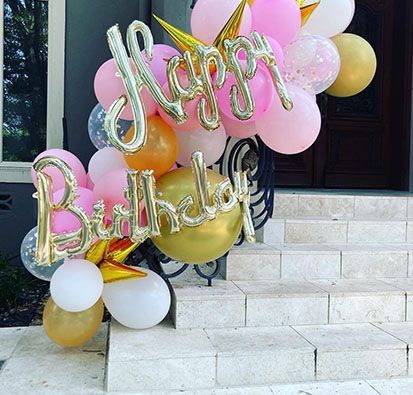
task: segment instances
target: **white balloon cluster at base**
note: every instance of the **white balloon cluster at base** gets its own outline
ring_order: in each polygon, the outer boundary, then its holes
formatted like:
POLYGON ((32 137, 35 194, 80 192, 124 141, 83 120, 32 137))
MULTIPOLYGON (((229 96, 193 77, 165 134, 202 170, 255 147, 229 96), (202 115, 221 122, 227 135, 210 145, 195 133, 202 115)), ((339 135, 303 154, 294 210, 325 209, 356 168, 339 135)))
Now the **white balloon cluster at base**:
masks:
POLYGON ((169 288, 163 279, 153 271, 141 268, 138 269, 147 273, 146 277, 117 281, 110 283, 104 284, 101 273, 97 266, 88 260, 80 259, 68 259, 56 271, 52 276, 50 286, 51 296, 56 305, 68 312, 80 312, 91 308, 102 297, 107 309, 116 320, 125 326, 135 329, 145 329, 155 326, 163 320, 169 311, 171 300, 169 288))

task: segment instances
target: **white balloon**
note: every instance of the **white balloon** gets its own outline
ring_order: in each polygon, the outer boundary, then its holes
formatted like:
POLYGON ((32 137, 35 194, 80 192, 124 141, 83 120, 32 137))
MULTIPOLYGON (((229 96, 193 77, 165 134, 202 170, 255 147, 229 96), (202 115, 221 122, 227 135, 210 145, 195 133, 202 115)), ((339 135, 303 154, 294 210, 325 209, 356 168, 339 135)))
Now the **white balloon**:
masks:
POLYGON ((118 322, 127 327, 135 329, 145 329, 155 326, 163 320, 169 311, 171 300, 169 289, 164 280, 157 274, 150 270, 140 268, 139 270, 147 272, 148 276, 140 278, 119 281, 105 284, 102 297, 106 307, 111 314, 118 322))
POLYGON ((80 259, 67 259, 63 265, 59 267, 53 275, 51 280, 50 287, 51 296, 54 302, 62 309, 71 312, 78 312, 86 310, 93 306, 102 295, 103 287, 103 279, 100 271, 97 266, 88 260, 80 259))
POLYGON ((104 176, 109 172, 121 168, 128 168, 127 164, 124 158, 122 153, 117 149, 113 147, 105 147, 95 153, 91 158, 89 162, 88 170, 88 174, 94 185, 104 176))
POLYGON ((325 37, 331 37, 343 32, 349 25, 354 16, 355 6, 354 0, 321 0, 321 2, 304 25, 304 29, 311 34, 324 36, 325 37))
POLYGON ((191 156, 193 152, 200 151, 203 153, 206 166, 210 166, 219 160, 225 150, 227 137, 223 126, 221 125, 219 128, 213 131, 207 131, 201 128, 201 129, 191 132, 183 132, 175 130, 176 135, 179 143, 178 155, 177 162, 183 166, 191 166, 191 156))

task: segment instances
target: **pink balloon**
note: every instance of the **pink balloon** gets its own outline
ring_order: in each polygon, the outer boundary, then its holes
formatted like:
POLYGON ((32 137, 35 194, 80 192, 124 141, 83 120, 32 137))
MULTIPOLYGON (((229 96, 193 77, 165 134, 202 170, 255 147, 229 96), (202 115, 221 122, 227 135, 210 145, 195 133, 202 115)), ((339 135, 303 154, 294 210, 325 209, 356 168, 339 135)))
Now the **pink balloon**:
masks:
MULTIPOLYGON (((242 0, 198 0, 194 7, 191 16, 191 28, 193 36, 207 44, 211 45, 242 0)), ((251 11, 249 5, 246 4, 243 15, 239 35, 244 36, 248 36, 251 30, 251 11)))
POLYGON ((321 123, 321 116, 317 105, 312 96, 307 93, 302 89, 287 83, 287 90, 294 104, 293 110, 289 112, 284 109, 279 99, 275 100, 271 109, 258 120, 256 122, 258 134, 266 145, 277 152, 285 154, 294 154, 302 152, 309 148, 315 141, 320 131, 321 123))
POLYGON ((233 120, 229 118, 222 114, 221 120, 224 127, 227 135, 232 137, 236 137, 241 139, 251 137, 257 133, 255 121, 245 121, 233 120))
POLYGON ((183 166, 190 166, 192 153, 199 151, 203 152, 206 166, 209 166, 217 162, 224 152, 226 145, 226 136, 224 128, 221 125, 219 128, 211 132, 203 129, 199 129, 190 133, 180 132, 176 132, 179 144, 179 148, 177 162, 183 166))
MULTIPOLYGON (((257 119, 269 109, 274 99, 274 88, 271 76, 268 70, 262 65, 258 64, 257 70, 255 75, 248 83, 251 90, 255 105, 253 116, 247 121, 253 121, 257 119)), ((229 118, 236 121, 238 119, 232 114, 230 102, 230 92, 232 85, 238 85, 233 74, 230 73, 222 88, 216 92, 221 112, 229 118)), ((238 90, 238 96, 240 99, 241 106, 243 106, 243 101, 240 93, 238 90)), ((246 68, 246 61, 239 62, 246 68)))
POLYGON ((94 184, 92 180, 91 179, 89 174, 87 174, 87 179, 86 188, 92 190, 93 190, 94 186, 94 184))
MULTIPOLYGON (((53 219, 53 232, 59 234, 65 232, 71 232, 80 229, 81 223, 77 217, 73 214, 65 210, 60 210, 55 213, 53 219)), ((93 212, 93 205, 95 201, 93 192, 90 190, 79 186, 77 191, 78 197, 74 200, 74 204, 83 208, 88 215, 91 216, 93 212)), ((53 193, 53 199, 54 203, 58 203, 62 198, 64 193, 64 189, 60 189, 53 193)))
POLYGON ((89 178, 90 177, 92 182, 95 184, 110 171, 121 168, 126 168, 128 167, 123 155, 119 150, 113 147, 106 147, 94 153, 89 162, 88 169, 89 178))
POLYGON ((148 65, 154 76, 160 85, 164 85, 167 81, 166 71, 167 61, 174 56, 181 56, 179 52, 174 48, 170 46, 163 44, 155 44, 153 47, 153 57, 151 61, 148 60, 144 50, 142 52, 143 58, 146 60, 148 65))
MULTIPOLYGON (((140 226, 143 227, 147 226, 147 220, 146 211, 144 206, 141 206, 140 226)), ((130 236, 129 226, 129 222, 124 222, 122 228, 122 235, 126 237, 130 236)), ((107 213, 106 220, 106 227, 110 226, 111 222, 111 213, 107 213)))
MULTIPOLYGON (((281 71, 283 70, 284 56, 283 48, 281 46, 273 37, 266 35, 266 39, 267 39, 272 49, 276 59, 279 70, 281 71)), ((246 58, 245 51, 241 51, 239 57, 239 59, 245 60, 246 58)), ((265 65, 262 59, 260 59, 258 63, 264 66, 266 66, 265 65)))
MULTIPOLYGON (((68 151, 61 149, 49 149, 41 153, 35 158, 33 163, 42 158, 47 156, 56 157, 62 160, 70 167, 74 174, 77 180, 78 186, 82 187, 86 187, 87 181, 86 172, 81 162, 75 155, 68 151)), ((64 178, 62 174, 56 167, 50 167, 42 170, 52 178, 53 191, 57 191, 57 190, 65 187, 65 183, 64 178)), ((37 189, 37 180, 36 173, 32 167, 31 172, 31 177, 34 185, 37 189)))
POLYGON ((96 184, 93 191, 96 201, 100 200, 104 200, 106 208, 106 212, 110 213, 112 209, 115 204, 123 204, 127 207, 129 207, 129 203, 126 199, 124 195, 124 190, 127 186, 127 168, 120 168, 111 171, 107 173, 105 177, 100 178, 96 184))
MULTIPOLYGON (((104 108, 107 111, 114 101, 122 95, 127 95, 122 79, 117 69, 114 59, 110 59, 102 64, 95 75, 94 84, 95 95, 99 102, 104 108)), ((154 99, 150 95, 146 88, 143 86, 141 93, 142 100, 147 116, 155 115, 157 109, 157 105, 154 99)), ((120 117, 126 120, 133 120, 132 108, 129 102, 128 102, 120 117)), ((135 71, 134 63, 130 60, 131 65, 135 71)))
MULTIPOLYGON (((197 111, 198 105, 202 97, 198 95, 198 96, 184 104, 184 109, 188 116, 188 118, 182 125, 178 125, 175 120, 171 117, 159 106, 158 110, 159 114, 165 122, 169 125, 176 131, 192 131, 201 127, 198 119, 198 115, 197 111)), ((167 83, 163 85, 163 89, 167 97, 171 97, 170 93, 169 84, 167 83)), ((186 86, 187 82, 188 81, 186 77, 182 77, 181 82, 183 86, 186 86)))
POLYGON ((252 29, 264 34, 272 37, 277 40, 280 45, 284 46, 293 40, 300 30, 301 26, 301 15, 299 7, 296 0, 255 0, 252 6, 252 29))

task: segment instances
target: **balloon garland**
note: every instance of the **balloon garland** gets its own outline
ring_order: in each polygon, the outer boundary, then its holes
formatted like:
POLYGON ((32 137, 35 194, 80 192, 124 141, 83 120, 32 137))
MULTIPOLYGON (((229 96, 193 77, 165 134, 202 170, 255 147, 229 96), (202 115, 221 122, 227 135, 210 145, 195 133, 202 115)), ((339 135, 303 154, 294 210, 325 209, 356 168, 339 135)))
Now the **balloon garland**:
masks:
POLYGON ((242 230, 246 241, 255 242, 255 231, 251 214, 248 170, 235 172, 230 179, 206 167, 216 163, 225 151, 227 135, 243 139, 256 135, 272 150, 287 154, 302 152, 312 145, 320 132, 321 118, 314 96, 324 91, 334 96, 345 97, 356 94, 368 86, 377 70, 374 51, 364 38, 344 33, 354 14, 354 0, 197 0, 190 19, 193 36, 154 16, 182 52, 163 44, 154 44, 150 28, 140 21, 133 21, 128 28, 125 45, 118 25, 108 29, 107 38, 113 58, 105 62, 96 73, 94 87, 98 103, 89 116, 88 129, 91 142, 98 150, 90 160, 87 174, 82 164, 71 152, 50 148, 35 159, 31 173, 38 202, 38 225, 22 240, 21 255, 23 263, 32 274, 51 283, 51 296, 44 310, 44 327, 48 336, 59 345, 76 347, 91 338, 97 331, 103 315, 103 302, 115 319, 127 327, 142 329, 157 325, 166 315, 170 306, 170 295, 167 285, 159 275, 147 269, 125 265, 125 260, 149 238, 164 255, 187 264, 205 263, 220 258, 234 245, 242 230), (143 37, 144 49, 140 48, 137 34, 143 37))

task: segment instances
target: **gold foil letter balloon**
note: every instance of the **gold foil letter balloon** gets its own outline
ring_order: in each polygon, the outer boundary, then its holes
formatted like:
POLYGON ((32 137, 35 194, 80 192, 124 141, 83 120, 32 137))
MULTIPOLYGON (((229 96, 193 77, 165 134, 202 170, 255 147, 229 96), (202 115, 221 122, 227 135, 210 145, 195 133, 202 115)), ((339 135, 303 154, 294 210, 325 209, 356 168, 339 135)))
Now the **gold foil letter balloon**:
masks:
POLYGON ((37 174, 38 186, 38 192, 34 195, 38 200, 38 234, 36 248, 36 261, 39 266, 50 266, 52 262, 55 262, 67 256, 85 253, 92 243, 92 227, 86 212, 80 207, 72 203, 77 198, 77 182, 73 173, 67 164, 59 158, 53 157, 43 157, 34 164, 33 167, 37 174), (81 224, 81 228, 75 232, 57 235, 52 235, 52 228, 53 212, 57 210, 66 210, 77 217, 81 224), (65 189, 62 199, 58 202, 53 202, 52 183, 51 178, 42 170, 52 165, 61 171, 65 181, 65 189))

